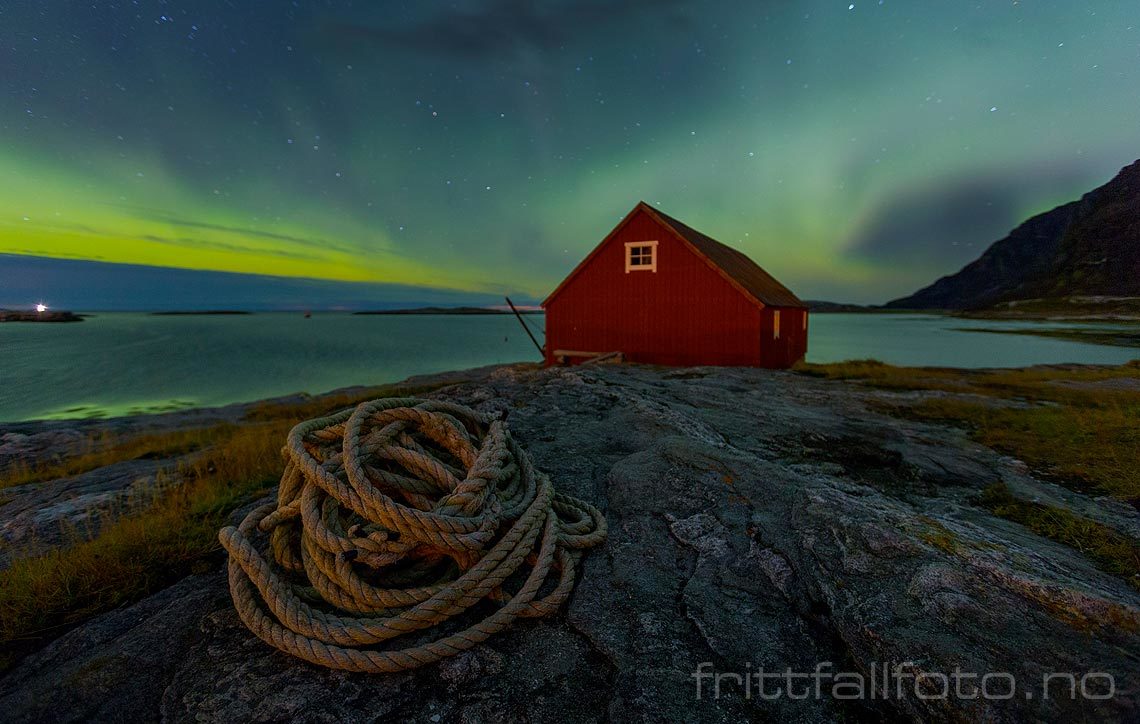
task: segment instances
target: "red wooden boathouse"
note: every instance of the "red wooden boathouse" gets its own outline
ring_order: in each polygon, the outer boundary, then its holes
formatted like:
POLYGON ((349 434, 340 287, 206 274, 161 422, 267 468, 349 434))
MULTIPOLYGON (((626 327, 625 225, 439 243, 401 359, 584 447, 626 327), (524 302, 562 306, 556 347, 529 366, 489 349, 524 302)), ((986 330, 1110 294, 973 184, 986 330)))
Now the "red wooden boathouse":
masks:
POLYGON ((808 327, 806 304, 748 257, 640 201, 639 203, 542 303, 546 316, 546 364, 574 364, 604 353, 619 352, 626 361, 676 366, 721 365, 787 368, 805 356, 808 327))

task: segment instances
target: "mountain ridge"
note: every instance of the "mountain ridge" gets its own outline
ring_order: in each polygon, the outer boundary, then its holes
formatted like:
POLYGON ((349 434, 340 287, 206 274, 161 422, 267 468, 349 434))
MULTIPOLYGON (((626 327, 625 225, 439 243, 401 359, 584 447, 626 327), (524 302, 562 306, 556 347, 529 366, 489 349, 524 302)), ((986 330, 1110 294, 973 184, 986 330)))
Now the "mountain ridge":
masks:
POLYGON ((895 309, 938 309, 959 310, 980 309, 1016 300, 1081 296, 1140 296, 1140 164, 1140 159, 1122 169, 1111 181, 1083 195, 1081 199, 1064 204, 1024 221, 1004 238, 994 243, 978 258, 954 274, 945 276, 910 295, 890 301, 884 306, 895 309))

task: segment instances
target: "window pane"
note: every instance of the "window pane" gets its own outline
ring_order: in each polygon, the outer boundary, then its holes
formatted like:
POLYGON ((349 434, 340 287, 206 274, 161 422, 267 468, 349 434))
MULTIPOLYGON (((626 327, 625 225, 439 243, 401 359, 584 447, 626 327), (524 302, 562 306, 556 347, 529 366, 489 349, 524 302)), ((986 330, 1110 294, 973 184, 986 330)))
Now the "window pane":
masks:
POLYGON ((646 244, 642 244, 628 247, 628 267, 652 267, 654 264, 654 246, 646 244))

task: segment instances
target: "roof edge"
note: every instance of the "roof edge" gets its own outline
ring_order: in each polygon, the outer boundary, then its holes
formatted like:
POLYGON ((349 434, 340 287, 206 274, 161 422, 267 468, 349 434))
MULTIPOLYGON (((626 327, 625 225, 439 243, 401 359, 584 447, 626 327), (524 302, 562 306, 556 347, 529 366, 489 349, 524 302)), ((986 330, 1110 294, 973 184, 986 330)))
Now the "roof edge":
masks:
POLYGON ((571 280, 577 276, 585 267, 601 250, 633 217, 641 208, 651 209, 647 203, 641 200, 621 220, 572 270, 546 298, 539 305, 544 309, 557 295, 561 293, 571 280))
POLYGON ((649 211, 670 229, 678 235, 715 269, 736 286, 749 297, 757 301, 761 306, 775 308, 795 308, 808 309, 808 305, 789 289, 757 263, 747 254, 691 227, 661 211, 648 207, 649 211), (733 275, 708 255, 696 242, 689 239, 686 230, 702 237, 713 245, 724 248, 729 252, 742 258, 771 280, 790 296, 795 302, 791 304, 765 301, 748 289, 733 275))
POLYGON ((655 220, 667 229, 686 247, 751 302, 761 309, 769 306, 744 287, 741 283, 708 256, 688 239, 665 218, 651 207, 646 204, 646 209, 655 220))

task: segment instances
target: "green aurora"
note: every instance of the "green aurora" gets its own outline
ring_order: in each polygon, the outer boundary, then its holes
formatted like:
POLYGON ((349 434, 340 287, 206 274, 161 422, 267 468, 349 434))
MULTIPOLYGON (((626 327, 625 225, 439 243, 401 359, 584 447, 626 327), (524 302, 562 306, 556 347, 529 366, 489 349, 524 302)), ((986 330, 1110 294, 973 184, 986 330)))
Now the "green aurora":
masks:
POLYGON ((955 270, 1020 221, 1104 182, 1140 152, 1140 6, 1135 1, 837 2, 524 2, 396 3, 307 2, 224 5, 214 2, 16 3, 0 2, 0 254, 409 286, 542 297, 641 198, 750 254, 804 297, 879 303, 955 270))

